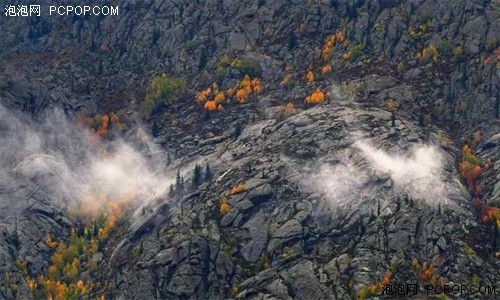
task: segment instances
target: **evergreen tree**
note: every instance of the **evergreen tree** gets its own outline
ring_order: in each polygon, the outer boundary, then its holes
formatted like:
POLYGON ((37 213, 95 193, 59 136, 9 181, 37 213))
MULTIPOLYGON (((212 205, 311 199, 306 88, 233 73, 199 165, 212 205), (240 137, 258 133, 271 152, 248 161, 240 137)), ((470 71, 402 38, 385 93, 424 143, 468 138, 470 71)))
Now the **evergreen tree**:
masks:
POLYGON ((167 166, 169 166, 172 162, 171 157, 169 152, 167 155, 167 166))
POLYGON ((193 186, 199 186, 202 182, 202 171, 200 166, 196 164, 194 170, 192 182, 193 186))
POLYGON ((153 46, 156 45, 161 36, 161 35, 160 31, 158 27, 155 27, 153 31, 152 38, 152 44, 153 46))
POLYGON ((288 50, 291 50, 295 48, 297 44, 297 39, 296 35, 294 31, 291 31, 288 38, 288 50))
POLYGON ((500 99, 498 93, 497 94, 495 106, 495 116, 496 118, 500 118, 500 99))
POLYGON ((101 75, 104 73, 104 69, 103 65, 102 60, 99 61, 98 70, 98 74, 101 75))
POLYGON ((207 162, 205 169, 205 176, 204 180, 205 182, 209 182, 212 179, 213 175, 210 168, 209 164, 207 162))
POLYGON ((185 189, 185 183, 184 178, 185 177, 181 176, 180 181, 180 187, 179 191, 175 191, 179 194, 180 194, 184 193, 185 189))
POLYGON ((235 127, 234 134, 234 138, 238 138, 241 134, 243 130, 243 128, 241 124, 241 123, 238 122, 235 127))
POLYGON ((175 192, 173 184, 171 184, 169 190, 168 196, 170 197, 174 197, 175 196, 175 192))
POLYGON ((201 53, 198 67, 199 69, 200 70, 201 70, 206 66, 208 58, 207 55, 206 50, 203 50, 201 53))
POLYGON ((182 189, 183 183, 181 182, 182 180, 180 173, 180 169, 179 168, 176 175, 175 190, 176 194, 178 194, 180 193, 182 189))
POLYGON ((152 133, 153 137, 157 137, 158 136, 160 132, 160 128, 157 122, 155 121, 153 124, 152 129, 152 133))

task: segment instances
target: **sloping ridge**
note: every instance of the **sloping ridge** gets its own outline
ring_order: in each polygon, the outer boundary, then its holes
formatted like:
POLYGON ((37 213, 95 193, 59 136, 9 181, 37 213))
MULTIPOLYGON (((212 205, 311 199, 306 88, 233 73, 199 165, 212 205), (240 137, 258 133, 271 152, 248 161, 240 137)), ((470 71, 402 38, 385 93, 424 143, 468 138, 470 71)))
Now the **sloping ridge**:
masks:
POLYGON ((259 299, 263 297, 323 299, 351 297, 358 291, 380 281, 388 270, 394 270, 391 278, 415 282, 419 276, 412 266, 412 261, 436 265, 435 280, 440 279, 447 283, 469 283, 474 274, 484 279, 484 283, 495 284, 499 281, 498 270, 489 262, 490 258, 467 252, 471 229, 478 228, 468 194, 459 181, 453 158, 440 147, 438 135, 402 119, 392 128, 388 112, 376 109, 361 110, 352 108, 324 105, 300 113, 281 122, 264 128, 258 123, 246 128, 239 139, 232 141, 228 151, 211 163, 217 175, 229 171, 221 182, 213 181, 200 187, 198 196, 183 208, 182 212, 155 226, 153 230, 133 243, 141 245, 142 252, 131 261, 123 258, 131 256, 123 251, 120 256, 121 267, 116 270, 114 298, 129 299, 138 296, 152 298, 206 298, 239 297, 259 299), (370 147, 394 160, 407 170, 382 169, 363 147, 370 147), (221 194, 242 181, 246 189, 241 193, 228 196, 229 211, 222 216, 219 212, 221 194), (428 170, 429 174, 417 173, 428 170))

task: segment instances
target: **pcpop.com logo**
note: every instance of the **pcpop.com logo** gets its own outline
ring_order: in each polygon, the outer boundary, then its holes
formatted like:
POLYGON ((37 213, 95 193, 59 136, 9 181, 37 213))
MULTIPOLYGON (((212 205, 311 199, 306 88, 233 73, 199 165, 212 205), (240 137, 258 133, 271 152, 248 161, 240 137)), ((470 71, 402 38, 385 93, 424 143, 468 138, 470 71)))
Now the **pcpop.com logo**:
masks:
POLYGON ((79 15, 77 16, 84 15, 105 15, 103 16, 112 15, 119 15, 119 9, 117 5, 116 7, 110 6, 101 6, 103 7, 97 6, 49 6, 49 15, 58 15, 62 16, 73 15, 79 15))
POLYGON ((31 16, 40 16, 41 12, 40 5, 5 5, 5 16, 22 16, 26 17, 31 16))

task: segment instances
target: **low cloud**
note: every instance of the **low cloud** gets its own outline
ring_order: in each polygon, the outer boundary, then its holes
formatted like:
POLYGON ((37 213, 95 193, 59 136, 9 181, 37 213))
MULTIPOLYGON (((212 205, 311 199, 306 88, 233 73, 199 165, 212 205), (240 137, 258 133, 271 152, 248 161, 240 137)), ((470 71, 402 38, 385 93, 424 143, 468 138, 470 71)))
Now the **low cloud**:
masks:
POLYGON ((67 119, 63 111, 57 110, 51 111, 35 120, 21 114, 15 114, 0 105, 0 173, 5 174, 2 178, 3 184, 17 185, 20 179, 33 181, 46 189, 55 205, 66 207, 74 204, 91 209, 106 205, 108 201, 124 199, 138 205, 145 204, 165 194, 173 178, 165 170, 166 162, 156 149, 149 136, 140 130, 126 141, 118 138, 113 141, 100 141, 92 143, 90 132, 75 122, 67 119))
POLYGON ((425 145, 416 145, 404 153, 395 154, 372 146, 366 141, 356 141, 351 148, 342 153, 338 153, 335 162, 323 164, 310 176, 303 183, 310 191, 318 191, 325 195, 324 197, 333 208, 340 208, 350 210, 357 208, 363 203, 376 197, 383 199, 393 199, 397 196, 407 195, 414 200, 423 200, 433 206, 447 201, 444 192, 445 183, 442 178, 443 168, 443 154, 437 147, 425 145))

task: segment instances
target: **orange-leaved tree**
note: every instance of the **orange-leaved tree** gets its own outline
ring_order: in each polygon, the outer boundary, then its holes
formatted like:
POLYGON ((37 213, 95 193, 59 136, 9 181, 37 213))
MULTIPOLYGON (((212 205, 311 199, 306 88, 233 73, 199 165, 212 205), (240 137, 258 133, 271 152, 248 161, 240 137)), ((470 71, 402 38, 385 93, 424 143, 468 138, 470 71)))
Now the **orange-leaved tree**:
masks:
POLYGON ((105 115, 102 116, 102 122, 100 126, 99 126, 97 130, 97 134, 101 137, 102 137, 106 136, 108 132, 109 120, 109 116, 105 114, 105 115))
POLYGON ((306 75, 306 80, 309 82, 311 82, 315 80, 315 75, 313 71, 311 70, 309 70, 306 75))
POLYGON ((295 113, 295 106, 292 102, 288 102, 288 104, 286 106, 285 110, 286 114, 290 115, 294 113, 295 113))
POLYGON ((387 107, 391 112, 391 126, 395 127, 395 111, 396 105, 395 100, 391 99, 390 98, 387 102, 387 107))
POLYGON ((239 183, 230 190, 230 194, 234 195, 235 194, 239 194, 245 191, 245 184, 243 183, 239 183))
POLYGON ((393 275, 391 271, 387 271, 379 282, 372 284, 366 288, 362 289, 358 291, 358 298, 362 300, 366 299, 368 297, 374 296, 380 294, 384 288, 386 286, 390 283, 393 275))
POLYGON ((224 202, 222 203, 221 203, 220 207, 220 211, 219 211, 221 215, 225 215, 230 209, 230 205, 228 203, 224 202))
MULTIPOLYGON (((495 230, 500 230, 500 208, 487 204, 481 199, 482 195, 482 189, 480 181, 483 171, 483 169, 489 169, 492 164, 490 158, 483 164, 474 154, 472 148, 469 144, 465 144, 462 149, 462 158, 459 164, 460 175, 465 182, 469 191, 473 198, 473 205, 480 208, 481 220, 484 223, 488 223, 493 220, 495 225, 495 230)), ((479 130, 473 136, 473 144, 478 144, 481 137, 479 130)))
POLYGON ((324 45, 321 52, 324 61, 327 61, 330 57, 333 52, 333 48, 334 48, 336 44, 341 43, 347 42, 345 35, 341 32, 337 32, 333 34, 332 34, 326 38, 324 45))
POLYGON ((216 101, 211 100, 207 101, 204 105, 204 109, 208 110, 209 111, 213 111, 217 109, 217 106, 215 102, 216 101))
POLYGON ((321 90, 320 88, 317 88, 315 92, 314 92, 310 95, 306 97, 305 102, 309 104, 315 104, 323 102, 325 99, 325 95, 321 90))
POLYGON ((326 65, 322 67, 322 72, 323 74, 327 74, 331 72, 331 67, 330 65, 326 65))
POLYGON ((226 99, 225 98, 224 92, 218 92, 215 96, 214 100, 216 104, 219 104, 226 99))
POLYGON ((460 175, 466 180, 468 191, 472 192, 477 184, 477 180, 482 173, 481 163, 477 157, 472 153, 471 147, 467 144, 465 144, 462 150, 462 160, 459 165, 460 175))

